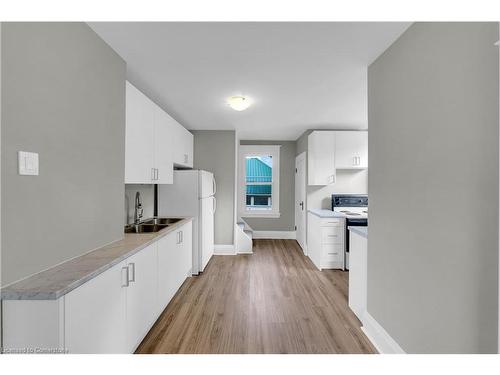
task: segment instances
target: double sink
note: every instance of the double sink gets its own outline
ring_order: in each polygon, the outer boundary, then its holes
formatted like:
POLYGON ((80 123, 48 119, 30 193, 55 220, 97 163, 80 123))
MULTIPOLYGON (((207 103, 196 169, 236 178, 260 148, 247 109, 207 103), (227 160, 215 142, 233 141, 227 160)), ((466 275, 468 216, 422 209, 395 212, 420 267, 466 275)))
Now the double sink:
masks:
POLYGON ((170 226, 171 225, 176 223, 183 219, 179 218, 166 218, 157 217, 153 218, 147 219, 137 224, 131 224, 125 226, 125 233, 152 233, 157 232, 170 226))

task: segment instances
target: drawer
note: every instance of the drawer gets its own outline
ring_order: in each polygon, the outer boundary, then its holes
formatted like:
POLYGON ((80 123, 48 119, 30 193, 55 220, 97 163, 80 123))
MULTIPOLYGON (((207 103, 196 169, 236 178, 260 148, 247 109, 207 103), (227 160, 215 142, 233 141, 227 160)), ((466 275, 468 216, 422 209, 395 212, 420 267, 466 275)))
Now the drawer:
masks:
POLYGON ((332 244, 330 245, 322 245, 322 260, 328 262, 342 262, 344 250, 344 246, 342 245, 336 244, 332 244))
POLYGON ((340 218, 324 218, 322 219, 321 220, 321 226, 324 227, 328 227, 343 226, 344 224, 344 219, 340 218))
POLYGON ((344 231, 344 227, 323 227, 321 230, 321 243, 326 244, 343 244, 344 231))

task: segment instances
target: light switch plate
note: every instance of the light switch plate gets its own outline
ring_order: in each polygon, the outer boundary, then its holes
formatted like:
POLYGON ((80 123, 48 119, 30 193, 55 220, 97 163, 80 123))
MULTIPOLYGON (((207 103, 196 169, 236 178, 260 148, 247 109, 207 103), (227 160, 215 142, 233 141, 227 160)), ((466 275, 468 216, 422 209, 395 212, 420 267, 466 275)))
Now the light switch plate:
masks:
POLYGON ((20 175, 39 175, 39 157, 38 153, 19 151, 18 154, 18 169, 20 175))

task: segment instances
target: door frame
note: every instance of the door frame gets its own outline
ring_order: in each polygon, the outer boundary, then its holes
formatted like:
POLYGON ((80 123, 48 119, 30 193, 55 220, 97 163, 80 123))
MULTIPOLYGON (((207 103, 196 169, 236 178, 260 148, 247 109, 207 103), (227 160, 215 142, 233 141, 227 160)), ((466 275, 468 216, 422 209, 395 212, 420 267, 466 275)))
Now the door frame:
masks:
POLYGON ((299 228, 297 221, 297 217, 298 207, 297 203, 298 201, 298 191, 297 186, 302 185, 304 194, 303 198, 304 208, 303 206, 304 216, 302 228, 303 235, 302 236, 304 244, 299 244, 302 248, 304 255, 308 255, 307 246, 307 184, 306 186, 307 178, 307 152, 303 152, 296 157, 295 162, 295 182, 294 211, 294 218, 296 234, 296 238, 300 238, 297 235, 299 228), (303 162, 304 168, 304 172, 302 181, 298 180, 297 166, 299 162, 303 162))

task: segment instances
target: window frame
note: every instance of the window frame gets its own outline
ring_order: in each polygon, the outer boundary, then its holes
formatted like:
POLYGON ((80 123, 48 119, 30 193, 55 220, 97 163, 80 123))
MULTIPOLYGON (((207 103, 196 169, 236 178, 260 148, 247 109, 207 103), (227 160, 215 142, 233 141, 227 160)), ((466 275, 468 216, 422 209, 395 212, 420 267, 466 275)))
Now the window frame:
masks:
POLYGON ((239 195, 238 203, 239 209, 239 216, 244 217, 269 218, 280 218, 279 203, 280 154, 281 145, 239 145, 239 170, 241 171, 239 174, 239 185, 238 183, 239 195), (273 161, 272 171, 271 196, 271 210, 248 210, 246 206, 246 156, 271 156, 273 161))

